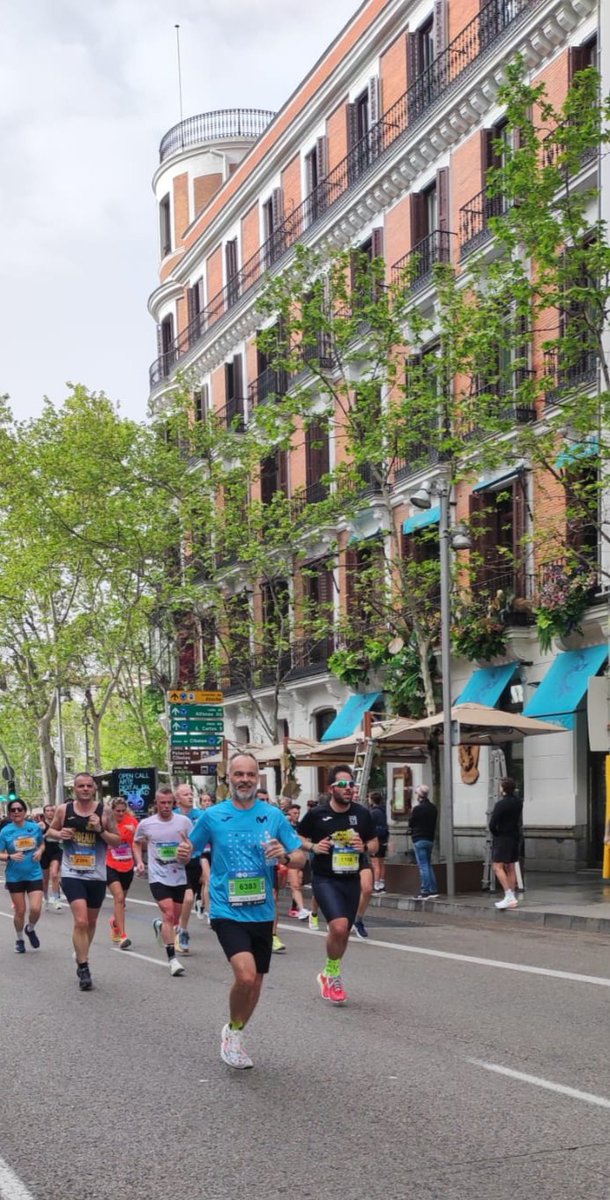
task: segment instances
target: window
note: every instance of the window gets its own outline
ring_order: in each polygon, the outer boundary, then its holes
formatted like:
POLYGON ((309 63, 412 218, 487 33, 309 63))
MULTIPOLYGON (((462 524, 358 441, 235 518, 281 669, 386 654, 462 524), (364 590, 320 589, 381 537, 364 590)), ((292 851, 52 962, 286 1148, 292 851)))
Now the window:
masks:
POLYGON ((282 225, 283 221, 283 196, 281 188, 276 188, 269 199, 262 206, 263 219, 264 255, 264 265, 267 269, 282 255, 284 247, 284 241, 282 225))
POLYGON ((488 489, 475 492, 470 496, 470 515, 474 540, 473 575, 472 584, 492 597, 500 590, 504 591, 507 597, 523 597, 527 595, 524 540, 527 527, 527 513, 525 476, 521 474, 499 484, 494 491, 492 483, 488 489))
POLYGON ((204 422, 207 418, 209 410, 209 390, 208 385, 202 385, 202 387, 194 391, 193 396, 193 412, 194 418, 196 423, 204 422))
POLYGON ((355 547, 347 547, 345 559, 345 608, 348 624, 349 641, 356 646, 363 637, 370 635, 378 628, 382 619, 385 599, 385 556, 383 538, 375 536, 361 542, 355 547))
POLYGON ((352 253, 350 263, 351 278, 350 282, 353 311, 365 308, 367 303, 378 298, 380 290, 380 282, 377 276, 372 273, 371 266, 374 260, 384 257, 384 231, 382 227, 372 231, 372 235, 352 253))
POLYGON ((305 156, 305 184, 307 200, 307 224, 313 223, 325 210, 327 206, 327 195, 325 181, 328 174, 328 142, 326 137, 322 137, 317 140, 315 148, 305 156))
POLYGON ((569 465, 566 483, 566 545, 571 555, 576 561, 576 566, 597 572, 598 562, 599 520, 599 477, 597 464, 594 459, 586 463, 575 462, 569 465))
POLYGON ((164 257, 171 252, 172 248, 171 214, 170 209, 170 197, 168 193, 160 202, 159 207, 160 233, 160 238, 161 256, 164 257))
POLYGON ((428 279, 436 263, 450 261, 449 203, 448 188, 448 168, 443 168, 437 172, 435 179, 427 188, 419 192, 410 193, 410 213, 412 258, 410 262, 412 287, 428 279))
POLYGON ((227 242, 225 246, 225 271, 227 302, 227 308, 231 308, 239 299, 239 270, 237 254, 237 238, 231 238, 231 241, 227 242))
POLYGON ((327 560, 317 560, 305 564, 302 570, 302 581, 303 595, 301 611, 301 624, 304 635, 295 648, 295 667, 303 669, 325 666, 328 658, 334 648, 333 622, 334 618, 334 594, 335 590, 334 573, 332 566, 327 560))
POLYGON ((262 460, 260 468, 260 483, 261 501, 263 505, 269 505, 276 493, 281 492, 286 496, 288 491, 288 456, 286 451, 277 450, 272 454, 262 460))
POLYGON ((276 675, 283 676, 291 667, 290 647, 291 637, 290 604, 290 595, 288 582, 283 578, 265 580, 261 587, 262 617, 262 655, 267 667, 276 675))
POLYGON ((328 494, 328 485, 323 479, 329 474, 330 468, 329 436, 327 427, 317 420, 307 426, 305 433, 306 467, 306 502, 315 503, 326 498, 328 494))
POLYGON ((160 328, 160 337, 161 351, 164 361, 166 370, 170 369, 175 360, 174 331, 174 324, 173 315, 169 314, 162 320, 160 328))
POLYGON ((225 364, 226 426, 240 432, 244 430, 244 407, 242 361, 241 355, 236 355, 231 361, 225 364))

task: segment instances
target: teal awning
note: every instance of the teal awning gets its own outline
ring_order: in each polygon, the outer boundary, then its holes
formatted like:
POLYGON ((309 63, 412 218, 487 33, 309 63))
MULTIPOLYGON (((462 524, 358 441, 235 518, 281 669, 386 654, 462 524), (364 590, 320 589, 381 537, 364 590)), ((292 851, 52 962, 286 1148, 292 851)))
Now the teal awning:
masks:
POLYGON ((524 708, 524 715, 561 724, 567 729, 573 729, 575 724, 575 711, 586 695, 589 678, 597 674, 608 658, 608 644, 604 643, 573 651, 559 653, 532 698, 524 708))
POLYGON ((467 702, 487 705, 489 707, 496 707, 505 689, 512 679, 518 669, 518 663, 508 663, 479 669, 473 672, 464 689, 455 703, 463 703, 467 702))
POLYGON ((524 468, 522 464, 520 465, 502 469, 494 473, 480 477, 476 484, 472 488, 473 493, 476 493, 487 490, 495 490, 500 484, 509 482, 517 478, 522 472, 524 468))
POLYGON ((322 743, 351 736, 361 723, 364 715, 371 708, 382 693, 378 691, 373 693, 352 695, 348 700, 343 708, 336 716, 321 738, 322 743))
POLYGON ((429 526, 440 523, 440 505, 421 510, 404 521, 403 530, 403 534, 411 534, 416 531, 429 526))
POLYGON ((599 439, 596 437, 585 441, 568 445, 556 459, 556 468, 560 469, 577 464, 583 460, 599 455, 599 439))

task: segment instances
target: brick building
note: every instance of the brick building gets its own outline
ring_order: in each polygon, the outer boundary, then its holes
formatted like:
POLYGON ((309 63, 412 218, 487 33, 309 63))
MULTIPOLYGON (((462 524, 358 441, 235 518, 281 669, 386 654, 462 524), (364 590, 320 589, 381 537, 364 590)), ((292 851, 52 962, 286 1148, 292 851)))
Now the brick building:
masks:
MULTIPOLYGON (((181 123, 163 137, 154 184, 160 224, 160 283, 148 302, 158 330, 158 355, 149 372, 152 411, 162 412, 178 370, 193 380, 196 420, 213 410, 227 422, 248 422, 256 408, 278 389, 278 380, 257 344, 258 302, 266 273, 281 273, 291 263, 296 245, 354 247, 384 259, 388 281, 417 253, 415 303, 434 305, 433 265, 446 260, 461 265, 492 237, 488 221, 498 213, 486 190, 486 178, 506 117, 498 103, 498 82, 504 65, 522 53, 532 82, 544 81, 551 101, 560 103, 576 70, 605 61, 599 49, 610 36, 610 17, 595 0, 366 0, 278 113, 236 110, 205 114, 181 123)), ((585 705, 588 675, 585 671, 563 734, 508 749, 508 767, 523 780, 529 861, 566 867, 600 861, 604 801, 602 756, 588 751, 585 705)), ((281 728, 296 736, 319 737, 350 695, 326 668, 332 644, 294 644, 282 691, 281 728)), ((498 519, 483 552, 499 572, 498 544, 507 536, 516 549, 529 522, 559 502, 524 464, 520 471, 498 473, 456 490, 457 517, 471 513, 482 494, 489 507, 498 495, 498 519)), ((503 687, 493 700, 499 707, 531 703, 560 652, 541 655, 534 630, 514 617, 503 687)), ((456 824, 458 852, 470 856, 481 853, 488 796, 487 750, 481 749, 478 781, 463 783, 456 763, 456 824)), ((337 452, 332 430, 326 444, 299 445, 282 465, 281 486, 315 500, 321 475, 335 464, 337 452)), ((432 458, 414 468, 405 462, 395 473, 393 513, 400 530, 417 516, 409 497, 437 469, 432 458)), ((331 590, 338 615, 344 607, 350 531, 337 531, 337 552, 317 582, 322 600, 331 590)), ((225 702, 230 737, 263 741, 245 694, 230 686, 225 702)), ((605 603, 592 596, 581 646, 592 647, 588 674, 604 669, 605 603)), ((538 568, 533 550, 516 556, 503 583, 522 601, 530 599, 538 568)), ((591 154, 582 165, 581 186, 601 182, 601 216, 608 204, 605 160, 591 154)), ((472 685, 473 662, 453 662, 454 698, 472 685)), ((582 361, 582 387, 598 387, 596 364, 582 361)), ((514 409, 516 422, 534 421, 540 413, 514 409)), ((371 496, 368 533, 376 532, 375 499, 371 496)), ((307 789, 317 789, 313 770, 301 772, 307 789)), ((528 370, 539 368, 534 349, 528 370)), ((426 767, 413 767, 415 783, 426 767)), ((594 556, 606 553, 595 540, 594 556)))

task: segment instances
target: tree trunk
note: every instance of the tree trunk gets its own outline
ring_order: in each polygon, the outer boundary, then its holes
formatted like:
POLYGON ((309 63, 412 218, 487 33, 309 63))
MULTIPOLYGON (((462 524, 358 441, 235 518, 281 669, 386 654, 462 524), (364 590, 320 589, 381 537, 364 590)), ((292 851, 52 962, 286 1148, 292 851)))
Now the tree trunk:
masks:
POLYGON ((56 697, 55 692, 46 712, 39 720, 37 729, 39 754, 41 770, 43 800, 44 804, 56 804, 57 781, 58 777, 54 750, 51 741, 51 725, 55 714, 56 704, 56 697))

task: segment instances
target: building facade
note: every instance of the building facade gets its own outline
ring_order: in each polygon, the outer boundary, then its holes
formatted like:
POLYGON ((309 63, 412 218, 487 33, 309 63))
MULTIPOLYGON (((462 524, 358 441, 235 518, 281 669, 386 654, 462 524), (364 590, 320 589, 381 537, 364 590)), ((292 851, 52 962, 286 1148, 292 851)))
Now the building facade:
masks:
MULTIPOLYGON (((299 246, 354 249, 384 260, 388 283, 411 261, 414 304, 434 307, 434 266, 441 261, 460 266, 493 240, 490 220, 499 213, 485 183, 506 121, 497 93, 507 65, 521 54, 531 83, 544 82, 551 102, 560 104, 576 72, 590 64, 606 71, 610 17, 592 0, 366 0, 278 114, 239 110, 211 113, 182 122, 163 138, 153 185, 159 213, 160 281, 148 304, 158 331, 158 355, 150 369, 150 408, 159 414, 169 402, 178 372, 192 384, 195 421, 214 411, 228 428, 245 427, 268 397, 287 389, 256 342, 262 319, 257 307, 266 278, 287 271, 299 246)), ((568 868, 599 863, 603 837, 603 756, 589 750, 585 707, 588 678, 604 669, 606 657, 605 551, 597 523, 590 549, 597 581, 575 651, 587 650, 565 719, 566 733, 507 748, 507 767, 523 781, 528 857, 533 864, 568 868)), ((482 547, 487 583, 494 580, 516 597, 504 665, 503 686, 492 700, 498 707, 538 707, 539 715, 556 716, 552 700, 542 700, 549 670, 569 649, 542 652, 527 613, 541 573, 535 550, 520 550, 530 525, 559 500, 525 463, 510 472, 495 471, 454 489, 456 518, 471 516, 482 499, 495 516, 482 547)), ((284 664, 277 734, 319 738, 351 694, 327 669, 333 639, 295 639, 284 664)), ((328 435, 305 439, 254 485, 257 500, 276 486, 315 502, 323 476, 337 464, 339 449, 332 422, 328 435)), ((333 606, 338 619, 349 601, 349 563, 354 564, 354 529, 321 530, 306 578, 314 602, 333 606)), ((456 760, 455 820, 458 852, 469 858, 481 855, 489 796, 489 754, 482 747, 474 772, 456 760)), ((398 465, 393 477, 392 519, 405 536, 417 528, 418 512, 409 499, 423 480, 433 478, 438 463, 424 459, 398 465)), ((237 743, 267 740, 245 691, 230 680, 226 692, 227 735, 237 743)), ((593 153, 581 164, 579 187, 600 186, 592 223, 608 207, 607 161, 593 153)), ((457 658, 453 664, 454 694, 484 699, 484 676, 472 681, 477 665, 457 658)), ((385 535, 372 491, 359 536, 385 535)), ((599 387, 597 364, 583 357, 578 384, 589 392, 599 387)), ((516 423, 540 421, 542 412, 519 407, 512 412, 516 423)), ((306 791, 318 790, 316 772, 301 771, 306 791)), ((403 849, 404 822, 396 811, 396 846, 403 849)), ((413 766, 413 783, 426 776, 426 766, 413 766)), ((527 371, 542 370, 533 349, 527 371)), ((197 655, 180 673, 196 675, 197 655)), ((389 790, 401 772, 388 767, 389 790)), ((257 699, 265 706, 265 685, 262 679, 257 699)))

